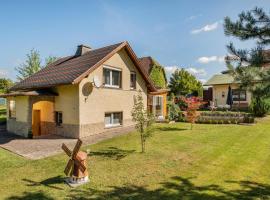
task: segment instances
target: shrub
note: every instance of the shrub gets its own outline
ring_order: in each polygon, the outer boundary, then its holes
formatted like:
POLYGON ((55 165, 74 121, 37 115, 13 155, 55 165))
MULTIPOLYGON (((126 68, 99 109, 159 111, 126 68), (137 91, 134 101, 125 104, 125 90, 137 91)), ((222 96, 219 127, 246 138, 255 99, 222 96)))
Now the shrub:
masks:
POLYGON ((266 115, 270 110, 270 104, 269 99, 262 98, 256 97, 258 98, 252 98, 252 101, 250 107, 250 111, 257 117, 262 117, 266 115))
POLYGON ((176 121, 178 121, 180 117, 178 116, 181 114, 178 114, 182 112, 181 111, 178 105, 177 105, 173 102, 171 102, 168 106, 168 117, 170 121, 178 120, 176 121))

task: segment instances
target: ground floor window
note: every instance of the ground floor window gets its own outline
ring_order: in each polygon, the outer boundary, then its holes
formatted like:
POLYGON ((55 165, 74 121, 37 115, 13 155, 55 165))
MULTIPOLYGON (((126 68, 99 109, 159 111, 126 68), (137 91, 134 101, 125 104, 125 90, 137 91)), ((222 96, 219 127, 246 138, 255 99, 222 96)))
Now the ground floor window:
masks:
POLYGON ((118 126, 122 125, 122 116, 123 116, 122 112, 114 112, 112 113, 105 113, 105 127, 111 127, 118 126))
POLYGON ((10 100, 9 103, 9 118, 16 118, 16 104, 15 100, 10 100))
POLYGON ((153 96, 153 114, 157 117, 162 117, 163 115, 163 96, 153 96))
POLYGON ((233 89, 232 91, 233 101, 246 101, 246 90, 237 89, 233 89))
POLYGON ((63 116, 62 112, 56 111, 55 114, 55 122, 57 126, 61 126, 63 122, 63 116))

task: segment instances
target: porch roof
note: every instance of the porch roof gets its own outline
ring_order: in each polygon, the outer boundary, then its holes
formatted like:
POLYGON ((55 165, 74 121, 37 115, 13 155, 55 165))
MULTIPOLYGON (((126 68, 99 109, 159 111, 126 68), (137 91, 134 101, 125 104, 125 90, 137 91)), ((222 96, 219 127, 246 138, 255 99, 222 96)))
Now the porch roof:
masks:
POLYGON ((5 94, 1 94, 0 97, 5 98, 5 97, 20 96, 58 96, 58 94, 54 92, 46 90, 35 90, 33 91, 18 91, 12 92, 5 94))

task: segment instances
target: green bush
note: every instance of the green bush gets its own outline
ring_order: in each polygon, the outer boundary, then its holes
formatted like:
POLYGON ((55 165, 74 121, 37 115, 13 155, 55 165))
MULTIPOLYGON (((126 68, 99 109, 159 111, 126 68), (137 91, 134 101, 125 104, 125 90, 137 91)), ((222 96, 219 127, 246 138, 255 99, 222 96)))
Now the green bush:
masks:
POLYGON ((173 120, 178 121, 179 119, 179 114, 181 111, 179 107, 179 106, 172 102, 172 104, 171 102, 168 106, 168 119, 171 121, 175 121, 173 120))
POLYGON ((250 110, 254 115, 254 116, 258 117, 262 117, 266 115, 270 110, 270 103, 269 99, 264 98, 260 98, 258 97, 256 98, 252 98, 252 101, 250 105, 250 110))

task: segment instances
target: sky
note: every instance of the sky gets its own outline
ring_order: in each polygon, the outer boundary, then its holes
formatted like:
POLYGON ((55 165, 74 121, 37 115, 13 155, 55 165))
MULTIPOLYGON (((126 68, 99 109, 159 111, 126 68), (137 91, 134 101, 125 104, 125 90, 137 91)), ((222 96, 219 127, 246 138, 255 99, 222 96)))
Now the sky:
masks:
POLYGON ((138 57, 151 56, 164 66, 169 76, 176 68, 185 68, 203 82, 210 78, 214 74, 219 73, 226 68, 223 57, 227 54, 226 45, 233 41, 238 48, 250 48, 254 42, 241 42, 233 38, 224 35, 223 22, 225 15, 237 20, 237 16, 241 11, 252 9, 256 6, 264 8, 269 14, 270 8, 270 0, 171 0, 94 0, 90 1, 82 0, 71 1, 67 0, 46 0, 42 1, 30 0, 10 0, 1 2, 0 7, 0 77, 10 78, 16 81, 16 67, 20 66, 26 59, 26 55, 32 49, 38 50, 43 60, 50 55, 60 57, 74 54, 78 44, 85 44, 96 48, 124 41, 128 41, 138 57))

